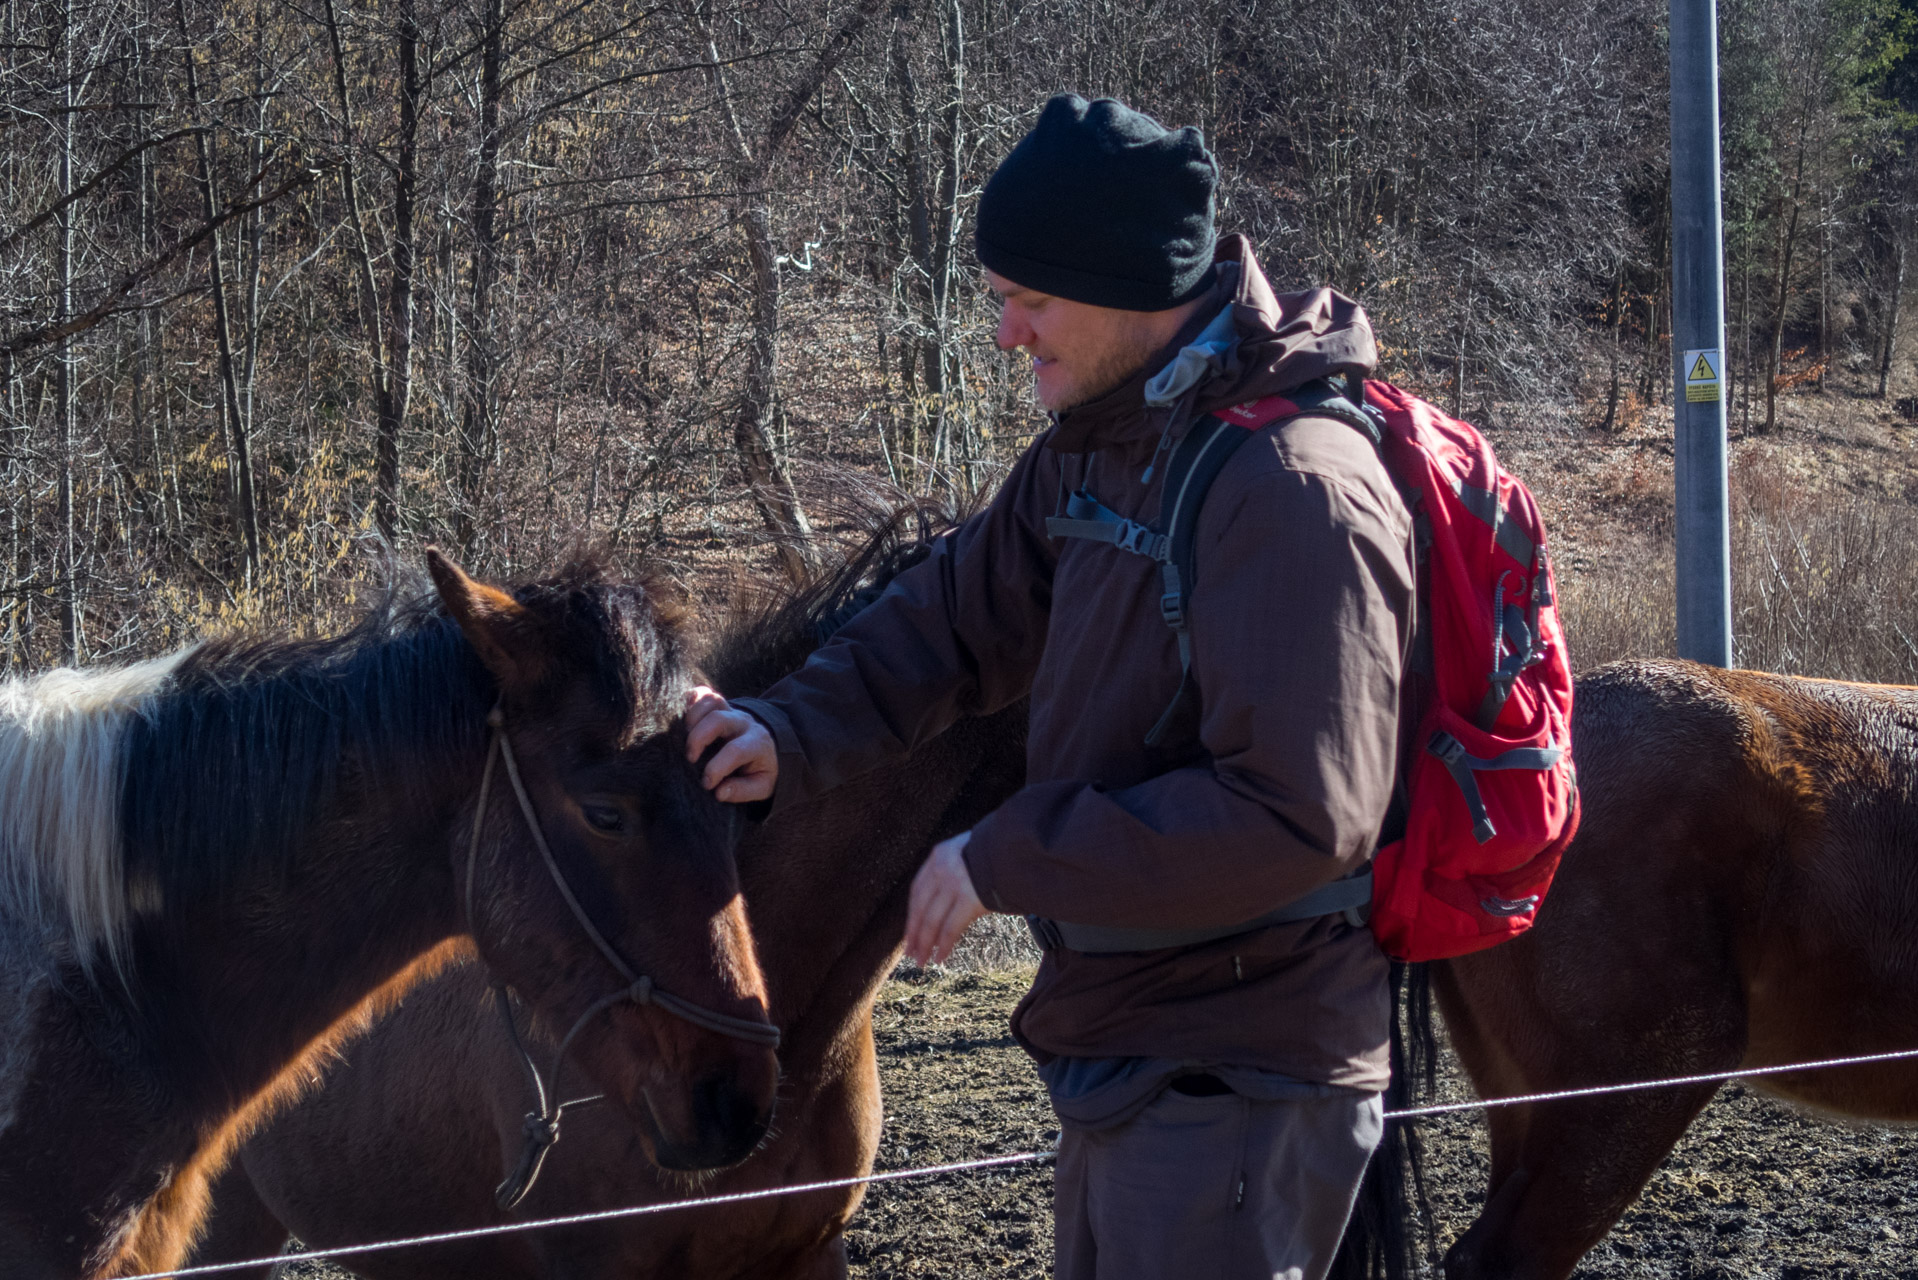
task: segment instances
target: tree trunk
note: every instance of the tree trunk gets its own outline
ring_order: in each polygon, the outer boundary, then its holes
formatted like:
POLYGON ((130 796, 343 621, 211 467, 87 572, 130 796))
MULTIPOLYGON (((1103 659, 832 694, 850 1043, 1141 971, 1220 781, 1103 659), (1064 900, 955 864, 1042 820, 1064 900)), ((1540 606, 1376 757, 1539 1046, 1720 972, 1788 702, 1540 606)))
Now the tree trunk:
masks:
MULTIPOLYGON (((148 451, 151 469, 147 484, 159 495, 155 509, 159 533, 164 537, 167 530, 167 469, 160 427, 161 415, 152 409, 147 381, 154 366, 156 321, 152 307, 140 311, 135 321, 136 347, 132 364, 131 405, 135 437, 142 437, 148 451)), ((136 171, 137 234, 140 257, 144 260, 152 252, 153 230, 153 172, 149 156, 143 152, 136 171)), ((151 135, 150 118, 143 111, 139 117, 143 135, 151 135)))
MULTIPOLYGON (((59 437, 59 469, 56 504, 59 551, 57 565, 62 661, 70 666, 81 662, 83 641, 79 616, 74 510, 75 405, 74 401, 71 337, 61 339, 56 362, 56 409, 59 437)), ((75 105, 71 0, 66 0, 61 9, 61 39, 65 65, 64 110, 61 116, 61 150, 59 166, 59 193, 63 201, 58 222, 59 315, 64 323, 72 310, 74 229, 72 206, 64 203, 72 188, 73 109, 75 105)))
MULTIPOLYGON (((243 543, 245 580, 249 586, 257 579, 261 553, 257 509, 254 491, 249 433, 241 409, 231 337, 220 234, 216 225, 210 234, 210 283, 215 313, 215 332, 224 411, 232 450, 231 463, 234 477, 230 490, 234 504, 234 523, 243 543)), ((195 134, 203 212, 211 225, 220 215, 207 131, 195 134)), ((176 13, 183 46, 189 106, 196 120, 202 117, 196 58, 182 0, 176 0, 176 13)))
POLYGON ((937 234, 931 277, 934 299, 934 336, 936 357, 940 365, 942 428, 960 444, 967 492, 976 491, 980 482, 976 465, 979 449, 959 398, 962 390, 952 332, 952 286, 955 277, 959 220, 958 206, 964 167, 964 128, 962 111, 965 88, 965 28, 961 0, 947 0, 943 38, 946 101, 944 122, 945 138, 936 193, 935 229, 937 234))
POLYGON ((1790 276, 1797 239, 1800 210, 1800 202, 1793 197, 1789 217, 1785 217, 1781 207, 1780 231, 1776 259, 1778 266, 1775 311, 1768 349, 1766 392, 1766 415, 1762 430, 1768 434, 1775 428, 1777 384, 1781 373, 1783 334, 1786 326, 1790 276))
POLYGON ((457 542, 469 557, 474 549, 482 483, 496 432, 494 317, 490 306, 498 268, 498 238, 497 219, 504 18, 501 0, 486 0, 485 23, 481 46, 480 133, 471 212, 473 240, 470 295, 465 338, 465 384, 463 392, 457 542))
POLYGON ((1670 376, 1670 362, 1660 362, 1658 310, 1659 296, 1670 262, 1670 209, 1668 200, 1660 209, 1655 250, 1651 258, 1654 270, 1653 284, 1646 296, 1645 341, 1639 386, 1639 399, 1647 406, 1659 404, 1658 390, 1670 376))
POLYGON ((1748 435, 1751 431, 1752 399, 1751 390, 1753 378, 1751 347, 1751 266, 1755 255, 1749 242, 1749 232, 1747 232, 1742 275, 1740 337, 1742 348, 1741 369, 1741 385, 1743 429, 1748 435))
POLYGON ((1887 397, 1894 356, 1906 264, 1906 243, 1902 226, 1894 231, 1895 242, 1893 280, 1885 310, 1886 318, 1884 327, 1877 393, 1879 400, 1887 397))
POLYGON ((780 286, 776 254, 771 235, 769 207, 762 201, 754 201, 742 213, 753 284, 752 336, 746 363, 742 400, 734 418, 734 443, 756 508, 790 580, 804 582, 811 572, 811 527, 787 467, 773 448, 771 427, 775 408, 780 286))
MULTIPOLYGON (((248 215, 245 243, 247 250, 245 270, 246 341, 241 369, 242 407, 245 437, 250 441, 254 435, 258 362, 261 338, 261 290, 264 272, 264 228, 266 209, 260 206, 248 215)), ((255 55, 253 85, 255 97, 256 116, 251 144, 251 172, 262 173, 266 164, 269 108, 272 98, 268 91, 263 51, 266 41, 265 0, 255 0, 255 55)))
POLYGON ((400 434, 410 406, 414 312, 418 111, 421 91, 415 0, 399 0, 397 37, 400 78, 400 117, 394 177, 392 258, 385 380, 379 397, 376 451, 376 519, 383 537, 391 541, 397 536, 401 511, 400 434))
MULTIPOLYGON (((375 520, 381 536, 391 543, 398 529, 398 432, 406 394, 392 357, 397 353, 404 359, 410 355, 410 337, 389 337, 382 311, 371 245, 357 179, 357 134, 345 71, 345 56, 333 0, 324 0, 323 11, 332 58, 334 88, 345 136, 345 157, 340 169, 342 194, 349 215, 349 246, 354 258, 364 338, 368 354, 375 412, 375 520)), ((411 244, 403 252, 398 241, 410 240, 412 215, 412 171, 417 98, 417 39, 411 0, 405 0, 398 15, 398 40, 401 77, 401 122, 393 204, 396 224, 391 300, 394 324, 411 325, 411 244)))
POLYGON ((1451 416, 1460 419, 1464 418, 1464 402, 1467 352, 1466 337, 1474 322, 1474 297, 1461 278, 1460 285, 1461 310, 1456 328, 1456 339, 1453 356, 1453 369, 1451 405, 1451 416))
POLYGON ((777 255, 772 236, 769 182, 771 169, 802 114, 884 0, 861 0, 829 35, 812 63, 781 96, 757 148, 747 142, 724 72, 715 39, 700 11, 688 15, 709 57, 708 72, 722 116, 722 131, 733 154, 738 193, 734 211, 745 240, 753 281, 752 338, 748 348, 740 403, 734 415, 734 444, 755 506, 790 579, 798 583, 811 575, 813 532, 785 462, 774 450, 771 427, 776 412, 780 286, 777 255))
POLYGON ((1612 337, 1611 366, 1606 411, 1600 431, 1609 433, 1616 429, 1621 396, 1622 347, 1623 339, 1624 293, 1626 263, 1622 254, 1616 267, 1614 289, 1611 304, 1612 337))
POLYGON ((923 397, 914 397, 909 407, 915 418, 929 427, 933 442, 930 470, 938 472, 946 436, 946 373, 939 312, 940 304, 933 219, 933 182, 927 157, 932 142, 912 61, 911 36, 918 29, 909 11, 896 10, 890 60, 903 124, 903 165, 907 206, 904 212, 911 269, 907 274, 912 330, 908 358, 918 371, 916 380, 924 387, 923 397))
POLYGON ((1819 228, 1820 233, 1819 246, 1819 350, 1817 386, 1821 393, 1826 387, 1826 379, 1830 356, 1829 328, 1830 324, 1830 272, 1831 252, 1830 237, 1831 219, 1828 201, 1821 209, 1819 228))

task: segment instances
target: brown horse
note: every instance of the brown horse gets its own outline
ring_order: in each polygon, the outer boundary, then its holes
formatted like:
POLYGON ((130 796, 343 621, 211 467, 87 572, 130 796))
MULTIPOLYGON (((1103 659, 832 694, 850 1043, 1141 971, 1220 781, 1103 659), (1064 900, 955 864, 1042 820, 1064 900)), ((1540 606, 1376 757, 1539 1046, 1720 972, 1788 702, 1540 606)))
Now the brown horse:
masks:
MULTIPOLYGON (((1485 1098, 1918 1048, 1918 689, 1717 670, 1683 662, 1625 662, 1580 678, 1574 727, 1585 816, 1536 927, 1513 943, 1432 969, 1438 1004, 1467 1073, 1485 1098)), ((1616 1222, 1720 1084, 1491 1109, 1492 1168, 1484 1212, 1445 1257, 1450 1279, 1560 1280, 1616 1222)), ((1918 1068, 1899 1061, 1751 1079, 1754 1088, 1831 1113, 1881 1121, 1918 1120, 1918 1068)))
POLYGON ((393 601, 347 635, 322 641, 233 638, 124 671, 56 672, 0 687, 0 1201, 0 1277, 103 1277, 180 1265, 205 1206, 209 1178, 252 1121, 315 1074, 345 1031, 464 949, 461 935, 554 1026, 580 1026, 572 1056, 630 1119, 651 1157, 689 1169, 729 1164, 757 1144, 768 1122, 778 1073, 732 858, 733 818, 699 788, 673 720, 689 677, 678 628, 643 585, 616 584, 587 564, 507 595, 431 556, 437 590, 393 601), (663 993, 649 1008, 627 999, 626 961, 663 993), (692 1001, 695 1016, 738 1034, 715 1034, 665 1010, 692 1001))
MULTIPOLYGON (((910 877, 933 842, 970 826, 1023 783, 1023 706, 962 722, 903 761, 777 816, 743 838, 737 856, 775 1019, 785 1032, 778 1125, 751 1160, 717 1177, 693 1181, 664 1175, 647 1160, 630 1127, 613 1114, 571 1112, 531 1194, 511 1213, 495 1206, 495 1185, 521 1149, 521 1121, 534 1099, 508 1033, 488 1005, 484 978, 470 966, 455 968, 418 989, 326 1069, 324 1084, 252 1137, 216 1190, 213 1223, 196 1261, 208 1263, 271 1255, 292 1231, 312 1247, 859 1175, 871 1169, 882 1119, 870 1018, 874 997, 899 952, 910 877)), ((844 1276, 842 1229, 861 1198, 857 1190, 838 1191, 341 1259, 372 1280, 424 1277, 554 1278, 844 1276)), ((900 564, 924 553, 924 542, 888 532, 833 576, 734 630, 709 659, 706 672, 728 693, 757 692, 800 663, 830 630, 875 595, 900 564)))
MULTIPOLYGON (((1918 692, 1658 662, 1615 665, 1581 678, 1575 715, 1585 819, 1536 929, 1513 944, 1429 968, 1452 1039, 1481 1095, 1498 1097, 1918 1047, 1918 948, 1907 945, 1918 892, 1904 849, 1918 836, 1918 692)), ((334 1223, 332 1240, 431 1223, 495 1221, 485 1199, 525 1096, 502 1040, 485 1032, 475 983, 452 977, 429 989, 435 1004, 387 1022, 326 1091, 245 1154, 269 1213, 250 1185, 232 1188, 236 1221, 254 1222, 253 1251, 278 1241, 282 1223, 334 1223), (443 1103, 430 1128, 340 1153, 341 1136, 366 1132, 369 1117, 405 1115, 435 1095, 396 1085, 427 1051, 454 1055, 472 1114, 458 1143, 443 1103), (407 1193, 384 1220, 361 1204, 354 1177, 377 1167, 382 1191, 407 1193), (403 1020, 421 1039, 404 1047, 403 1020), (490 1155, 476 1171, 458 1163, 490 1155)), ((1445 1258, 1449 1278, 1562 1279, 1619 1218, 1717 1085, 1492 1109, 1492 1175, 1485 1211, 1445 1258)), ((488 1265, 506 1275, 583 1274, 834 1275, 832 1253, 793 1248, 810 1233, 829 1246, 853 1200, 835 1196, 557 1235, 488 1265)), ((806 1044, 837 1047, 793 1074, 807 1115, 834 1123, 782 1133, 814 1145, 809 1163, 743 1167, 718 1186, 740 1189, 864 1169, 875 1121, 866 1020, 857 1017, 807 1028, 806 1044)), ((1804 1104, 1863 1118, 1918 1120, 1918 1080, 1904 1063, 1759 1078, 1755 1085, 1804 1104)), ((560 1161, 543 1210, 662 1198, 608 1128, 560 1161)), ((848 921, 820 908, 817 876, 845 859, 810 863, 795 881, 771 982, 779 1005, 794 939, 812 932, 830 958, 848 921)), ((778 870, 775 822, 741 871, 764 916, 780 911, 758 878, 778 870)), ((421 1254, 411 1264, 360 1262, 375 1277, 448 1276, 475 1259, 421 1254)), ((1403 1266, 1359 1237, 1345 1274, 1403 1266)), ((897 937, 897 900, 888 918, 886 956, 897 937)), ((991 768, 990 745, 973 768, 991 768)))
MULTIPOLYGON (((1574 727, 1584 818, 1534 930, 1504 946, 1432 967, 1431 979, 1453 1043, 1480 1096, 1491 1098, 1918 1048, 1918 689, 1813 680, 1668 662, 1632 662, 1602 668, 1578 680, 1574 727)), ((1450 1280, 1561 1280, 1622 1216, 1718 1083, 1490 1109, 1491 1169, 1486 1207, 1444 1260, 1450 1280)), ((1909 1061, 1758 1077, 1751 1086, 1824 1111, 1872 1120, 1918 1120, 1918 1071, 1909 1061)))

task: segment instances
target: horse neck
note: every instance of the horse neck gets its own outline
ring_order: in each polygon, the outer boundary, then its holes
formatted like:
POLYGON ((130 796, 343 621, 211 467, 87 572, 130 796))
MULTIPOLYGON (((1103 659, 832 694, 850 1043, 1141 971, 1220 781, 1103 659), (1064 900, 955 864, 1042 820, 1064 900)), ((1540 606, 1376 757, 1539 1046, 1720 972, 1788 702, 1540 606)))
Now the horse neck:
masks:
POLYGON ((483 746, 447 744, 415 762, 420 775, 400 786, 394 779, 366 776, 345 784, 282 857, 261 859, 197 908, 134 922, 134 980, 150 1037, 165 1059, 159 1065, 186 1108, 218 1115, 254 1098, 361 1021, 348 1016, 396 997, 455 953, 449 944, 464 928, 450 855, 454 821, 478 784, 483 746))
POLYGON ((896 960, 903 933, 906 899, 912 877, 936 841, 970 828, 1023 784, 1024 705, 987 717, 962 721, 905 759, 848 783, 769 821, 746 837, 739 852, 741 878, 770 995, 772 1019, 788 1033, 787 1067, 804 1071, 793 1056, 826 1050, 852 1015, 867 1005, 896 960))

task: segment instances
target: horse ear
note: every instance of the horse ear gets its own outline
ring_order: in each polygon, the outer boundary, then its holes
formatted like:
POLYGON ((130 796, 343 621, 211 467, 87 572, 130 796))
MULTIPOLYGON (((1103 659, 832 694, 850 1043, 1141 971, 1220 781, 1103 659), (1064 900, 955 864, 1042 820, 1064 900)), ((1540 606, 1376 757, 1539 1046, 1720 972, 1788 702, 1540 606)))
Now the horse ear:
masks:
POLYGON ((499 679, 503 687, 526 686, 538 680, 545 667, 543 651, 536 639, 534 618, 529 610, 507 593, 471 578, 455 562, 434 547, 426 548, 427 567, 443 603, 485 665, 499 679))

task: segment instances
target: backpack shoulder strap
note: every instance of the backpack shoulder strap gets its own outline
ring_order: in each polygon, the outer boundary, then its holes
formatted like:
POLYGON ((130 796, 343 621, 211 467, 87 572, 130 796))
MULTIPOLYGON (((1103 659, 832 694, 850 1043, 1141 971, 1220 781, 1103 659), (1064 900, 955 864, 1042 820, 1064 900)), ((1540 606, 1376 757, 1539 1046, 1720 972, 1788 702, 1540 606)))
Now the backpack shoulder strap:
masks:
POLYGON ((1167 468, 1158 526, 1165 530, 1165 546, 1161 561, 1162 594, 1160 602, 1161 617, 1175 634, 1181 666, 1181 681, 1170 703, 1146 736, 1146 745, 1156 747, 1164 739, 1185 701, 1196 693, 1191 670, 1192 649, 1188 611, 1189 594, 1196 579, 1195 539, 1199 513, 1208 490, 1232 455, 1251 437, 1256 427, 1245 429, 1214 414, 1200 417, 1177 448, 1167 468))
MULTIPOLYGON (((1199 418, 1175 450, 1166 471, 1158 521, 1149 526, 1117 514, 1084 489, 1070 495, 1064 514, 1046 519, 1048 536, 1100 541, 1159 562, 1162 577, 1161 616, 1177 637, 1182 679, 1173 699, 1146 737, 1147 746, 1159 746, 1186 700, 1197 693, 1192 677, 1188 601, 1197 574, 1195 541, 1199 515, 1207 492, 1230 458, 1258 429, 1301 416, 1326 416, 1350 423, 1377 446, 1383 437, 1380 426, 1368 412, 1323 379, 1282 394, 1235 406, 1199 418)), ((1362 382, 1354 385, 1362 396, 1362 382)))
POLYGON ((1048 536, 1054 538, 1075 538, 1112 544, 1119 549, 1157 560, 1163 559, 1167 540, 1159 530, 1119 515, 1082 488, 1071 494, 1066 504, 1065 515, 1048 517, 1045 522, 1048 536))
POLYGON ((1284 394, 1233 407, 1202 417, 1177 448, 1167 471, 1158 526, 1165 531, 1162 577, 1161 615, 1177 637, 1181 666, 1181 682, 1172 700, 1146 737, 1147 746, 1157 746, 1170 730, 1184 702, 1198 693, 1192 677, 1188 601, 1197 576, 1195 534, 1203 499, 1233 453, 1259 429, 1301 416, 1326 416, 1349 422, 1377 446, 1382 438, 1379 424, 1326 380, 1312 382, 1284 394))

